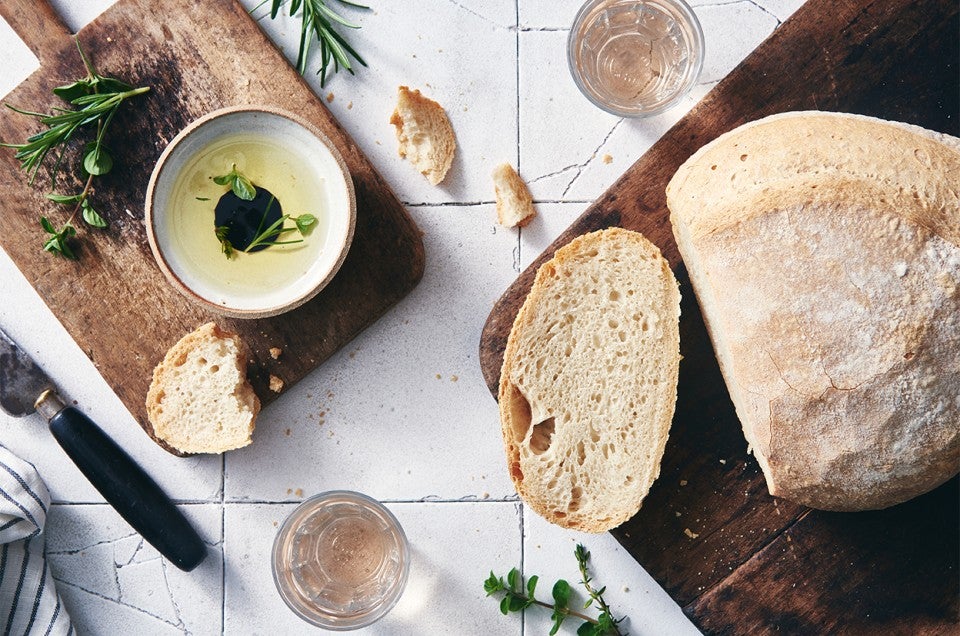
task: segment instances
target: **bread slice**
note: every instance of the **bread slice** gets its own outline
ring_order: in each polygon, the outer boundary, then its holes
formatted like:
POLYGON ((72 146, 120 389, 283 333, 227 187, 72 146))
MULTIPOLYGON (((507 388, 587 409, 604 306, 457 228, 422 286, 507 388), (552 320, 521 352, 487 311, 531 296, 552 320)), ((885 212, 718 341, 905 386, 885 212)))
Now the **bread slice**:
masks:
POLYGON ((497 166, 491 174, 494 182, 498 223, 505 227, 525 226, 536 214, 533 204, 532 197, 526 184, 509 163, 504 163, 497 166))
POLYGON ((666 189, 673 230, 703 312, 718 360, 748 443, 764 473, 770 493, 814 508, 842 511, 886 508, 932 489, 957 473, 960 460, 960 213, 957 185, 960 181, 960 140, 913 126, 848 114, 800 112, 773 116, 739 127, 705 146, 681 166, 666 189))
POLYGON ((219 453, 249 445, 261 403, 246 378, 247 348, 238 335, 222 330, 213 322, 202 325, 185 336, 170 349, 163 360, 155 369, 146 400, 148 417, 158 438, 181 453, 219 453))
POLYGON ((657 476, 676 403, 679 362, 679 292, 677 282, 659 249, 637 232, 614 228, 583 235, 561 249, 539 269, 532 288, 515 321, 507 343, 499 388, 500 415, 510 477, 526 504, 549 521, 567 528, 590 532, 606 531, 634 516, 657 476))
POLYGON ((446 113, 440 104, 422 95, 419 90, 411 90, 406 86, 399 86, 398 91, 398 102, 389 122, 396 127, 400 156, 409 160, 428 180, 433 185, 437 185, 444 179, 452 163, 456 148, 456 140, 452 126, 446 113))

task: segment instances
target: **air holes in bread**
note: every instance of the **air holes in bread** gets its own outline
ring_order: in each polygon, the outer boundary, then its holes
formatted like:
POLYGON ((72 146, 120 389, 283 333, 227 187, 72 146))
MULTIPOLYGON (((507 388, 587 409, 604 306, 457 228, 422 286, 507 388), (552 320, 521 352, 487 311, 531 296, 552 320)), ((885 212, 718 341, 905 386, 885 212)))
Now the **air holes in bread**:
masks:
POLYGON ((507 401, 506 407, 510 410, 510 419, 512 427, 512 436, 514 441, 518 443, 525 439, 527 432, 530 427, 532 418, 530 404, 516 385, 511 384, 510 389, 506 397, 507 401))
POLYGON ((540 455, 547 451, 550 447, 555 429, 555 418, 551 417, 533 426, 530 438, 529 449, 536 455, 540 455))

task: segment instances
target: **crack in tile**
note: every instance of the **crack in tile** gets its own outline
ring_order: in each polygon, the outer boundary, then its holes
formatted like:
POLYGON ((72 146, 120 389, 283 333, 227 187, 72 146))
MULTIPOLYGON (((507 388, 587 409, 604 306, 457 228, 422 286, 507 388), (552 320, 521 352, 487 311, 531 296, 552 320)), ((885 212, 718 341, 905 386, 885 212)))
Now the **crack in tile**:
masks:
POLYGON ((99 546, 118 542, 134 536, 139 536, 137 532, 132 532, 126 535, 101 541, 70 550, 54 551, 47 550, 46 553, 48 556, 53 555, 75 555, 99 546))
POLYGON ((182 631, 185 635, 190 633, 184 622, 180 608, 176 601, 168 580, 166 560, 161 560, 161 568, 165 587, 177 621, 176 627, 182 631))
POLYGON ((625 121, 625 118, 620 118, 614 125, 606 135, 598 146, 594 150, 587 160, 577 166, 576 173, 566 186, 561 195, 561 198, 565 197, 573 185, 580 176, 585 168, 596 158, 600 151, 606 144, 610 138, 621 124, 625 121))
POLYGON ((745 3, 753 6, 762 12, 770 16, 776 20, 776 27, 778 27, 782 24, 783 20, 771 11, 753 0, 730 0, 726 1, 710 2, 700 4, 694 4, 690 5, 695 9, 728 6, 745 3))
POLYGON ((510 30, 514 28, 512 25, 505 25, 499 24, 491 19, 453 0, 448 0, 449 3, 462 10, 500 29, 510 30))
POLYGON ((163 623, 179 629, 179 626, 142 608, 105 595, 89 589, 75 583, 54 577, 54 581, 59 585, 64 585, 73 588, 101 599, 118 605, 132 609, 163 623))

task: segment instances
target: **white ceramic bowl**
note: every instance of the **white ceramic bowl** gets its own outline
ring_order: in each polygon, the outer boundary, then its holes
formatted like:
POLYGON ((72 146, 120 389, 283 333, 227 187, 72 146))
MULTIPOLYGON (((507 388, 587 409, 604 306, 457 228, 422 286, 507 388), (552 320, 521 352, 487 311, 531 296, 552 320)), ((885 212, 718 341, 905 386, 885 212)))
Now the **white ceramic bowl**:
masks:
POLYGON ((259 318, 276 315, 300 306, 321 291, 333 278, 345 259, 353 237, 356 215, 355 191, 346 164, 333 144, 318 129, 296 116, 268 107, 242 107, 217 110, 195 121, 176 136, 161 155, 151 177, 146 194, 146 225, 149 244, 160 269, 178 291, 211 311, 236 318, 259 318), (305 237, 291 231, 283 239, 303 239, 295 245, 276 245, 256 253, 238 253, 227 259, 215 234, 214 206, 228 188, 214 184, 213 177, 229 172, 233 164, 256 185, 275 193, 285 215, 313 214, 317 219, 305 237))

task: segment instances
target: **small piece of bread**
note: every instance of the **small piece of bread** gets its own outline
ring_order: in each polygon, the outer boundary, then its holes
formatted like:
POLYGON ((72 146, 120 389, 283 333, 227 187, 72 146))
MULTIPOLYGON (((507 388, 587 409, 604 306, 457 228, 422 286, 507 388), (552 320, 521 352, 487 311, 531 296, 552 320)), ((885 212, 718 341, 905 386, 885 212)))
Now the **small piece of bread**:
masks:
POLYGON ((499 224, 506 227, 525 226, 536 214, 533 204, 532 197, 525 183, 510 164, 504 163, 497 166, 492 173, 494 183, 496 199, 496 208, 499 224))
POLYGON ((659 249, 638 233, 616 228, 583 235, 561 249, 538 270, 533 286, 516 319, 507 342, 499 389, 500 414, 510 476, 525 503, 548 520, 563 527, 589 532, 604 532, 631 518, 638 510, 658 473, 676 403, 679 362, 679 328, 680 296, 677 282, 659 249))
POLYGON ((411 90, 406 86, 399 86, 398 91, 398 102, 389 122, 396 127, 400 156, 406 158, 434 185, 439 184, 445 177, 452 163, 456 148, 456 140, 453 129, 445 111, 438 103, 422 95, 419 90, 411 90))
POLYGON ((224 331, 211 321, 185 336, 170 349, 163 360, 155 369, 146 401, 148 417, 158 438, 183 453, 219 453, 249 445, 261 404, 246 377, 247 348, 238 335, 224 331))

